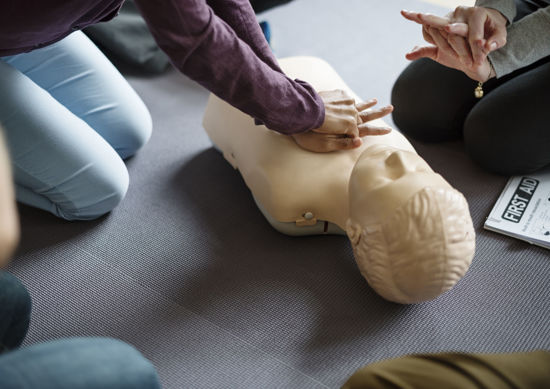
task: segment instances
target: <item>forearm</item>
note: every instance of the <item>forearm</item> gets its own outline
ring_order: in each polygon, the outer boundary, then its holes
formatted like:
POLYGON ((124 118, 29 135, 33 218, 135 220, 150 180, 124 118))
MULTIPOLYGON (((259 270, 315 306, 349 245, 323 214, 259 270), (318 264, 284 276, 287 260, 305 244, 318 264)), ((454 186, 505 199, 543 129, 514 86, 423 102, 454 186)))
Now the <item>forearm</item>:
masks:
POLYGON ((500 49, 488 55, 498 78, 519 69, 550 55, 550 6, 542 8, 533 13, 526 16, 508 27, 507 40, 507 44, 500 49))
POLYGON ((294 133, 306 131, 321 126, 324 119, 324 107, 321 99, 311 86, 306 83, 292 80, 263 61, 258 56, 248 44, 238 37, 234 30, 214 13, 204 0, 135 0, 160 47, 167 53, 173 63, 180 71, 199 83, 227 102, 249 115, 262 121, 268 128, 284 133, 294 133))
POLYGON ((0 130, 0 268, 6 265, 10 258, 19 240, 19 227, 12 179, 9 159, 7 150, 5 146, 1 127, 0 130))

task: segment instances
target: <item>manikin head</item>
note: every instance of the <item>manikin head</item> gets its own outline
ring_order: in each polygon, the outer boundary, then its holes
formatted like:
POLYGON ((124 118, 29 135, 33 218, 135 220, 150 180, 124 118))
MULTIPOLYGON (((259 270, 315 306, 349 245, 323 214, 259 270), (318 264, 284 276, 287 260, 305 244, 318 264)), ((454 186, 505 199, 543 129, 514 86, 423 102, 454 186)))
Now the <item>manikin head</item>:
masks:
POLYGON ((415 303, 433 299, 454 286, 466 272, 474 255, 475 245, 475 234, 467 203, 462 194, 454 189, 439 175, 434 172, 423 159, 415 153, 394 148, 384 145, 375 145, 366 149, 359 158, 352 172, 349 185, 350 207, 350 216, 347 221, 346 232, 352 244, 356 261, 361 272, 373 289, 386 299, 400 303, 415 303))

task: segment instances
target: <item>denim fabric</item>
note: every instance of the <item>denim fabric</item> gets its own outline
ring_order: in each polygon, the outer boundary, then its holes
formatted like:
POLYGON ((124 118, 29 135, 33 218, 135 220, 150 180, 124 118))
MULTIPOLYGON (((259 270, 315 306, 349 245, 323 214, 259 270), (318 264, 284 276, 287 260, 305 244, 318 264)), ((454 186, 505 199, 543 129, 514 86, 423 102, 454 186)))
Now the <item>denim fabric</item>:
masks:
POLYGON ((136 389, 156 389, 160 387, 156 371, 149 361, 142 356, 135 348, 118 340, 107 338, 71 338, 35 345, 20 349, 12 350, 19 346, 25 337, 29 325, 31 306, 31 300, 28 292, 18 279, 6 272, 0 272, 0 389, 136 389))
MULTIPOLYGON (((30 320, 31 304, 31 300, 27 291, 18 279, 9 273, 0 271, 0 352, 12 349, 18 347, 22 342, 28 330, 30 320)), ((2 379, 0 374, 0 381, 2 379)))
POLYGON ((118 340, 107 338, 69 338, 31 346, 26 348, 0 355, 0 389, 158 389, 160 385, 157 374, 152 364, 139 353, 135 348, 118 340))
POLYGON ((68 220, 84 220, 96 218, 112 210, 125 195, 129 180, 128 173, 122 159, 133 155, 150 137, 152 125, 150 116, 143 102, 116 69, 82 32, 76 32, 61 41, 47 47, 23 54, 0 58, 0 122, 4 127, 8 146, 12 159, 17 198, 20 202, 43 209, 68 220))
MULTIPOLYGON (((266 124, 269 128, 285 134, 302 132, 320 127, 324 120, 324 103, 311 85, 299 80, 292 80, 283 73, 263 36, 249 0, 165 1, 134 0, 157 43, 180 71, 235 107, 266 124)), ((29 1, 11 1, 9 11, 0 13, 0 56, 19 54, 56 42, 70 32, 113 17, 123 0, 92 0, 70 1, 63 0, 29 1)))

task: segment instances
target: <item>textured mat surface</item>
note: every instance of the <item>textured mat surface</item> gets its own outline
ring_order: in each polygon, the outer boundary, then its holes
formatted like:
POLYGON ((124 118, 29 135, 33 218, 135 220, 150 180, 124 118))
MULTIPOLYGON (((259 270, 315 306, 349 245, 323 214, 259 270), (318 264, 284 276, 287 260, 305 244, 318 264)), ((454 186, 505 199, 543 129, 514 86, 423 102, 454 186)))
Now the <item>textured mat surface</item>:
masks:
MULTIPOLYGON (((373 292, 359 274, 346 238, 337 236, 291 238, 275 232, 261 216, 241 178, 212 147, 200 124, 208 93, 175 71, 156 78, 128 77, 151 110, 155 127, 151 142, 127 164, 132 182, 126 199, 111 215, 95 222, 70 223, 22 206, 23 243, 10 269, 28 286, 35 303, 28 344, 74 335, 100 335, 120 338, 139 348, 157 366, 165 388, 337 388, 357 368, 366 363, 407 353, 450 350, 493 352, 550 348, 550 252, 486 231, 480 227, 507 179, 482 172, 466 158, 459 143, 434 146, 416 145, 420 154, 468 198, 477 232, 477 255, 468 274, 453 290, 433 302, 415 306, 401 306, 384 301, 373 292)), ((403 21, 398 12, 402 8, 444 12, 435 6, 414 1, 300 0, 260 16, 271 23, 277 56, 312 55, 327 59, 358 95, 388 103, 392 83, 406 64, 403 53, 420 41, 420 29, 403 21)))

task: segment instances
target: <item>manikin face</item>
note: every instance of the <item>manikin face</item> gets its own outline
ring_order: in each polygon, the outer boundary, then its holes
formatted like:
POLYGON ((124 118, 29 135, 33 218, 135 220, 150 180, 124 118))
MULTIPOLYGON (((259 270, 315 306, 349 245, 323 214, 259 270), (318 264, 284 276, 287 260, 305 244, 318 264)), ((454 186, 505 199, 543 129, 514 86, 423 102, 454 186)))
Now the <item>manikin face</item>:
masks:
POLYGON ((426 187, 440 188, 438 187, 450 188, 450 186, 440 175, 436 174, 418 154, 384 145, 375 145, 366 149, 359 158, 353 170, 350 180, 349 192, 350 196, 350 218, 357 221, 363 226, 367 226, 385 219, 417 192, 426 187))
POLYGON ((368 148, 362 153, 351 174, 349 190, 350 200, 350 214, 346 227, 347 234, 352 244, 356 261, 362 273, 372 287, 387 300, 403 303, 415 303, 432 299, 449 289, 465 274, 473 257, 475 248, 475 235, 467 203, 463 196, 430 168, 425 161, 415 153, 394 148, 384 145, 376 145, 368 148))

